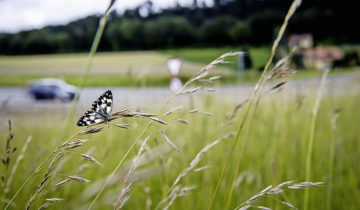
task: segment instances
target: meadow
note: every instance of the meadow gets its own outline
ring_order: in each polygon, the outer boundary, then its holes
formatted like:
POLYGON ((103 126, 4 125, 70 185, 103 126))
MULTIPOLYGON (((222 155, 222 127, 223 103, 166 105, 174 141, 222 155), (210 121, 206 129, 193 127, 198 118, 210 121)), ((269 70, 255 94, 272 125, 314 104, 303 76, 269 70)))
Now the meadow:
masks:
MULTIPOLYGON (((68 144, 63 157, 55 164, 44 190, 40 192, 31 209, 37 209, 45 203, 51 203, 52 209, 87 209, 109 175, 136 141, 135 149, 130 151, 129 156, 117 171, 93 207, 97 209, 111 209, 119 196, 128 172, 143 141, 149 138, 134 175, 134 184, 130 187, 129 198, 124 209, 154 209, 167 194, 177 176, 184 171, 202 148, 225 135, 236 131, 245 113, 246 103, 231 117, 236 104, 217 100, 212 97, 204 97, 198 107, 191 107, 186 106, 164 117, 158 116, 169 125, 153 122, 144 133, 140 132, 149 125, 150 118, 120 118, 112 123, 129 124, 129 130, 114 126, 106 127, 99 133, 80 136, 72 140, 87 140, 72 149, 73 144, 68 144), (73 180, 60 186, 55 186, 69 176, 74 176, 86 179, 86 183, 73 180), (159 130, 163 131, 180 152, 166 142, 159 130), (189 112, 195 108, 214 114, 211 116, 197 112, 189 112), (86 159, 80 154, 86 154, 94 158, 97 162, 86 159), (48 198, 62 198, 57 202, 49 202, 48 198), (187 120, 183 122, 178 119, 187 120)), ((305 168, 309 143, 311 116, 316 97, 311 94, 302 97, 280 93, 266 97, 259 105, 253 121, 245 125, 238 147, 236 147, 214 203, 213 209, 233 209, 269 185, 275 185, 291 180, 298 182, 306 181, 305 168), (230 187, 235 182, 233 196, 229 195, 230 187)), ((320 186, 310 188, 309 209, 357 209, 360 204, 359 177, 360 169, 358 165, 359 153, 359 137, 358 130, 360 114, 357 110, 360 104, 360 95, 347 95, 333 96, 329 94, 324 97, 319 109, 314 138, 311 177, 311 182, 325 182, 320 186)), ((61 140, 64 118, 63 114, 46 113, 41 116, 33 116, 29 118, 13 115, 12 130, 14 138, 11 142, 11 148, 17 147, 17 151, 10 154, 10 164, 9 171, 19 163, 5 197, 6 202, 11 198, 40 163, 62 142, 70 136, 82 130, 75 125, 76 119, 72 121, 69 132, 61 140), (24 152, 24 141, 31 135, 32 139, 24 152), (20 156, 24 158, 16 163, 20 156)), ((234 138, 223 140, 203 154, 199 162, 179 183, 179 187, 196 187, 174 201, 170 209, 207 209, 218 178, 234 138)), ((304 190, 294 190, 288 189, 281 193, 264 197, 255 202, 253 206, 264 206, 274 209, 289 209, 276 199, 282 200, 303 210, 304 190)), ((28 182, 12 203, 10 209, 23 208, 42 181, 46 173, 49 161, 45 166, 28 182)), ((7 137, 7 120, 1 122, 1 157, 5 156, 4 150, 7 137)), ((152 108, 143 112, 157 113, 158 109, 152 108)), ((170 105, 164 112, 171 109, 170 105)))

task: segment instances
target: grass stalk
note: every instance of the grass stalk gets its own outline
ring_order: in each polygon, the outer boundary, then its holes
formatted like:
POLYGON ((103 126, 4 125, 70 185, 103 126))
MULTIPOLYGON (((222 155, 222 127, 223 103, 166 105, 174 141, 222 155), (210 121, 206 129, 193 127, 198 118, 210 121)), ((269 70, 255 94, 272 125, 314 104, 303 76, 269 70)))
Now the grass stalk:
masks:
POLYGON ((333 180, 334 162, 335 144, 335 140, 333 139, 331 139, 329 155, 329 160, 330 158, 329 165, 329 182, 327 190, 327 209, 331 210, 332 189, 333 191, 333 180))
POLYGON ((15 174, 19 165, 21 161, 24 157, 25 151, 27 150, 28 146, 32 139, 32 136, 29 136, 25 141, 25 142, 20 153, 17 158, 14 164, 10 173, 10 175, 6 183, 5 191, 5 195, 10 189, 10 187, 13 180, 15 176, 15 174))
POLYGON ((218 139, 207 145, 201 150, 200 151, 191 162, 189 166, 180 173, 175 180, 170 188, 169 188, 167 194, 166 192, 166 197, 161 200, 155 209, 159 209, 161 205, 169 201, 174 194, 179 188, 180 185, 178 185, 180 181, 192 171, 193 171, 200 161, 202 156, 208 151, 212 148, 218 144, 222 141, 230 138, 234 135, 233 133, 229 133, 229 134, 223 136, 218 139))
POLYGON ((260 101, 260 98, 258 98, 257 102, 253 111, 251 118, 250 117, 249 127, 246 134, 245 138, 241 146, 240 152, 239 155, 239 160, 237 165, 235 171, 231 185, 225 209, 229 209, 230 204, 231 202, 232 196, 237 178, 240 170, 241 162, 246 146, 247 142, 248 142, 249 136, 253 121, 255 115, 256 109, 260 101))
POLYGON ((25 181, 16 192, 5 207, 4 210, 6 210, 17 196, 22 190, 29 181, 34 177, 49 160, 57 153, 62 146, 66 144, 72 139, 82 134, 82 132, 78 132, 80 133, 77 133, 72 136, 59 145, 52 153, 48 155, 46 159, 41 162, 36 168, 27 178, 25 181))
MULTIPOLYGON (((242 145, 241 146, 239 155, 239 159, 236 167, 229 193, 228 199, 226 205, 226 209, 228 209, 231 201, 233 192, 237 178, 238 177, 242 159, 246 145, 248 141, 249 136, 257 109, 260 103, 261 98, 264 94, 261 89, 257 99, 256 98, 256 103, 252 113, 246 135, 242 145)), ((280 63, 285 64, 286 62, 289 58, 289 56, 285 57, 279 61, 277 63, 274 68, 271 69, 269 73, 270 73, 269 77, 266 78, 265 81, 266 82, 275 76, 279 72, 282 65, 278 63, 280 63)), ((285 71, 282 71, 282 75, 291 74, 293 73, 290 70, 287 74, 285 71)), ((278 84, 285 84, 285 82, 282 82, 278 84)), ((274 86, 279 88, 279 85, 274 86)), ((275 89, 274 88, 274 87, 270 89, 271 90, 275 89)), ((264 93, 268 93, 270 91, 268 91, 264 93)))
POLYGON ((14 136, 12 132, 12 125, 10 120, 8 120, 8 135, 6 141, 5 148, 4 157, 1 156, 1 161, 3 168, 3 175, 1 176, 2 186, 3 186, 1 192, 0 190, 1 195, 0 206, 2 208, 6 198, 6 192, 5 192, 7 180, 8 169, 10 161, 10 156, 12 152, 13 149, 11 147, 11 140, 12 140, 14 136))
POLYGON ((119 196, 115 204, 114 209, 115 210, 117 210, 123 207, 127 201, 129 197, 128 195, 130 190, 130 188, 135 182, 135 172, 138 167, 140 162, 140 158, 143 153, 145 149, 145 147, 150 138, 148 136, 144 141, 139 149, 137 154, 135 158, 134 157, 133 162, 125 179, 124 184, 121 191, 119 196))
MULTIPOLYGON (((309 137, 307 153, 306 160, 306 166, 305 171, 306 174, 305 181, 310 181, 312 163, 311 158, 312 158, 313 144, 314 140, 315 128, 317 116, 318 111, 322 97, 325 85, 326 78, 329 72, 329 69, 326 69, 323 74, 321 80, 316 99, 313 109, 310 127, 310 133, 309 137)), ((304 201, 304 210, 308 210, 309 194, 309 190, 307 189, 305 190, 304 201)))
POLYGON ((77 85, 78 89, 77 89, 75 97, 73 101, 69 112, 66 118, 64 127, 60 136, 60 139, 64 139, 67 134, 68 131, 72 122, 73 118, 79 98, 81 92, 85 83, 86 79, 88 76, 92 66, 93 60, 97 50, 103 33, 108 19, 109 13, 105 13, 105 15, 100 19, 100 23, 93 41, 87 60, 84 71, 82 73, 79 79, 79 81, 77 85))
POLYGON ((99 192, 98 192, 96 196, 92 201, 88 208, 90 210, 94 205, 111 180, 124 161, 135 146, 143 135, 152 124, 152 122, 149 122, 145 128, 143 130, 139 136, 138 136, 130 147, 122 158, 118 163, 114 169, 106 180, 99 192))
POLYGON ((332 131, 331 134, 331 141, 329 145, 329 173, 327 193, 327 209, 331 210, 331 202, 333 186, 333 175, 334 167, 335 151, 336 131, 336 121, 340 111, 341 110, 337 109, 333 112, 333 114, 331 122, 332 131))
POLYGON ((211 209, 217 193, 218 191, 226 170, 228 166, 234 150, 236 146, 245 123, 249 114, 250 110, 259 90, 262 86, 265 76, 272 62, 275 55, 276 50, 283 35, 287 26, 289 20, 293 15, 296 10, 300 5, 301 4, 301 0, 294 0, 287 14, 278 34, 276 38, 272 47, 270 57, 267 63, 264 68, 264 70, 259 80, 255 86, 254 90, 249 101, 244 117, 241 122, 237 133, 231 148, 224 165, 223 169, 219 178, 215 189, 209 204, 208 210, 210 210, 211 209))

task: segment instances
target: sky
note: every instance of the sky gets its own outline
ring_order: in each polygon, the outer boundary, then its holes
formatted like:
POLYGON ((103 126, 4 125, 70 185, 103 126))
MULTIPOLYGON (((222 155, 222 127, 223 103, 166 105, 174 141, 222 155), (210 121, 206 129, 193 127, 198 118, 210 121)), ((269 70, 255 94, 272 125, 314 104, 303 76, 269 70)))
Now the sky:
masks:
MULTIPOLYGON (((65 24, 71 21, 94 14, 102 14, 108 5, 109 0, 0 0, 0 32, 7 32, 12 33, 24 30, 39 28, 48 25, 54 25, 65 24)), ((194 0, 152 0, 155 8, 165 8, 175 6, 177 1, 181 6, 191 5, 194 0)), ((121 12, 128 8, 134 8, 147 0, 116 0, 114 7, 118 12, 121 12)), ((205 2, 210 6, 213 1, 211 0, 204 0, 200 1, 198 0, 198 3, 205 2)))

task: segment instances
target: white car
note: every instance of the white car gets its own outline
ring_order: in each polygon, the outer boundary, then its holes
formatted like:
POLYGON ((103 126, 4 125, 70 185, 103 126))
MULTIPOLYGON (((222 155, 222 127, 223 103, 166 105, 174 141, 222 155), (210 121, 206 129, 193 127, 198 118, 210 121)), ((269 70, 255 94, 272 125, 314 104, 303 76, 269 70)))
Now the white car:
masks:
POLYGON ((62 101, 69 101, 73 100, 76 94, 76 87, 65 82, 63 80, 51 78, 43 78, 45 79, 40 79, 33 82, 28 88, 28 92, 33 98, 38 100, 47 99, 58 99, 62 101))

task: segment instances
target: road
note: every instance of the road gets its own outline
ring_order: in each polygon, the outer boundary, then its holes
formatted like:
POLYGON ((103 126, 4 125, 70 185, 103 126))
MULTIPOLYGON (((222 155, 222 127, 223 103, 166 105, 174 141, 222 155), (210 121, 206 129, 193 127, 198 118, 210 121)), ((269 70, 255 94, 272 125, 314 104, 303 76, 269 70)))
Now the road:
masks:
MULTIPOLYGON (((69 109, 72 103, 66 103, 59 101, 36 101, 29 97, 24 88, 16 87, 2 87, 0 90, 0 111, 8 114, 17 113, 31 113, 40 114, 46 112, 60 113, 65 110, 69 109)), ((169 89, 165 87, 139 88, 113 87, 112 90, 114 98, 114 110, 118 110, 126 107, 130 108, 145 109, 161 108, 172 95, 169 89)), ((170 106, 181 105, 187 106, 191 100, 195 105, 199 103, 201 98, 211 95, 215 96, 217 100, 226 101, 237 103, 249 97, 253 90, 255 84, 246 84, 242 85, 228 85, 215 87, 216 91, 210 93, 201 89, 193 98, 188 95, 177 96, 170 106)), ((360 94, 360 71, 336 75, 330 75, 327 79, 326 94, 360 94)), ((319 84, 320 78, 305 79, 291 80, 285 86, 282 94, 290 94, 290 96, 298 94, 308 95, 316 92, 319 84)), ((82 112, 90 108, 92 102, 98 98, 107 88, 85 88, 81 93, 79 102, 77 107, 77 111, 82 112)), ((277 83, 272 83, 267 86, 268 89, 277 83)))

